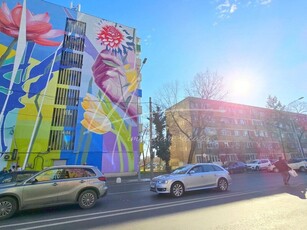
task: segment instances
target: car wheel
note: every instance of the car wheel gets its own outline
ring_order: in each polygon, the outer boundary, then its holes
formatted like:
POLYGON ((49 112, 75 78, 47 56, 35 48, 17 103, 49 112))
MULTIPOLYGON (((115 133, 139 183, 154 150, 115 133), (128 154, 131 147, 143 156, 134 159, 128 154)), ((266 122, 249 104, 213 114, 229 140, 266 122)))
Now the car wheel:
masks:
POLYGON ((78 200, 79 206, 83 209, 85 209, 92 208, 95 204, 97 200, 97 196, 95 192, 92 190, 84 190, 80 195, 78 200))
POLYGON ((184 193, 184 188, 183 184, 179 182, 176 182, 172 184, 171 189, 171 195, 174 197, 181 197, 184 193))
POLYGON ((228 189, 228 181, 226 179, 222 178, 218 180, 218 189, 221 191, 227 191, 228 189))
POLYGON ((257 171, 259 171, 260 169, 257 165, 255 169, 257 171))
POLYGON ((4 198, 0 198, 0 220, 6 219, 9 218, 14 215, 17 210, 17 203, 15 199, 10 197, 2 197, 4 198))

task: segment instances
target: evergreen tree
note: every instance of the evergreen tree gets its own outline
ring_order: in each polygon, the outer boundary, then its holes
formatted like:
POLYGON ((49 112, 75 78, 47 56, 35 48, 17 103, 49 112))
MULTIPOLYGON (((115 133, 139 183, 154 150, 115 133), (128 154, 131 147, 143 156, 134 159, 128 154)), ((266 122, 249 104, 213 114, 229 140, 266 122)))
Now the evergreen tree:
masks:
POLYGON ((155 137, 152 142, 152 147, 156 150, 156 154, 160 159, 164 161, 166 166, 166 170, 169 171, 170 151, 169 149, 171 145, 171 136, 167 128, 166 123, 166 117, 164 113, 159 106, 157 106, 155 111, 153 111, 153 124, 155 127, 155 137))

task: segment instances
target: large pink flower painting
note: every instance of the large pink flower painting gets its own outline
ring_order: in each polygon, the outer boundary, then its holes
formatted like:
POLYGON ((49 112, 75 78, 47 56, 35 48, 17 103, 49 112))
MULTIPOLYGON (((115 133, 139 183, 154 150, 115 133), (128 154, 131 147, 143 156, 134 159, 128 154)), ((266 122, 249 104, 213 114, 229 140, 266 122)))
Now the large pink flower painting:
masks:
MULTIPOLYGON (((50 19, 48 13, 33 15, 27 8, 26 13, 26 37, 28 41, 32 41, 38 44, 45 46, 57 46, 61 43, 47 39, 57 37, 64 34, 64 31, 60 30, 56 30, 52 29, 52 25, 49 23, 50 19)), ((20 26, 20 22, 22 11, 22 5, 18 4, 10 11, 6 3, 7 2, 3 2, 0 11, 0 31, 12 37, 17 38, 18 36, 20 26)))
POLYGON ((98 87, 110 98, 112 102, 119 106, 123 111, 129 115, 129 117, 136 121, 137 119, 137 110, 136 103, 131 103, 134 97, 135 97, 134 92, 137 87, 137 74, 134 69, 130 69, 128 64, 124 65, 122 61, 110 51, 102 51, 98 56, 92 68, 93 73, 95 82, 98 87))

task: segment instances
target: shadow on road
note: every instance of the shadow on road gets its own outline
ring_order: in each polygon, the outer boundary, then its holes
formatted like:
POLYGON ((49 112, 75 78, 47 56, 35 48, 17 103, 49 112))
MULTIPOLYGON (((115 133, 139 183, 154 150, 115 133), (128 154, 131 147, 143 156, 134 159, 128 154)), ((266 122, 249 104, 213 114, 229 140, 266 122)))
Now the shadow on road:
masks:
POLYGON ((287 187, 286 188, 286 192, 294 196, 296 196, 300 198, 301 199, 306 199, 306 194, 307 186, 303 184, 301 184, 297 186, 291 186, 291 185, 287 187))

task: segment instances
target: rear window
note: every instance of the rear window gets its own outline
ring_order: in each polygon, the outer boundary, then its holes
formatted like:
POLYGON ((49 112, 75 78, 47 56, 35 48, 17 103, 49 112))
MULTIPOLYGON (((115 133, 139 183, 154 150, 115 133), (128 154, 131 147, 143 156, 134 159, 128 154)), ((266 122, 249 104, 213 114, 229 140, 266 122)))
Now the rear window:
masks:
POLYGON ((91 169, 87 168, 68 168, 64 170, 66 171, 65 174, 65 178, 75 178, 88 177, 92 177, 96 176, 95 172, 91 169))
POLYGON ((205 172, 219 171, 223 171, 224 170, 220 167, 216 165, 202 165, 204 173, 205 172))
POLYGON ((212 167, 213 167, 215 171, 224 171, 222 168, 216 165, 212 165, 212 167))

